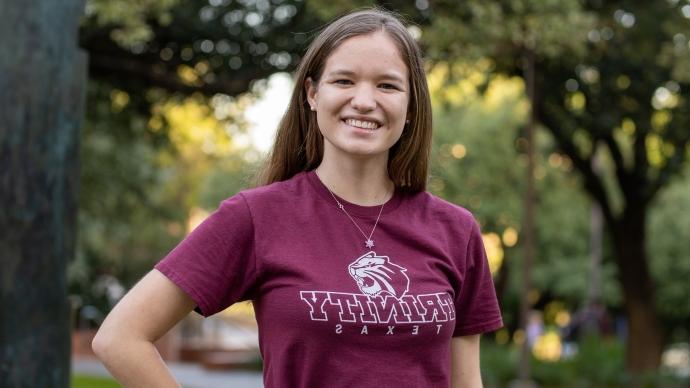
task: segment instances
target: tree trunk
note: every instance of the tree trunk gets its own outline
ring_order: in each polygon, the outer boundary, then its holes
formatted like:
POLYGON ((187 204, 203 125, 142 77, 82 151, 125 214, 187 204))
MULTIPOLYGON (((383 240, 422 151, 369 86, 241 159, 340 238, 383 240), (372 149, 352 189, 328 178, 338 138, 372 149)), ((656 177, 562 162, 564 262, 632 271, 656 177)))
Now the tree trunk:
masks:
POLYGON ((58 1, 48 0, 24 1, 9 0, 0 2, 0 37, 0 196, 0 387, 68 387, 70 375, 70 327, 66 280, 66 264, 74 254, 77 198, 79 130, 83 113, 83 101, 86 79, 86 57, 77 47, 78 22, 83 10, 83 0, 58 1))
POLYGON ((527 176, 526 181, 527 185, 524 197, 523 245, 522 279, 520 301, 520 327, 525 334, 525 339, 522 344, 518 364, 518 380, 512 383, 511 387, 528 388, 536 386, 531 379, 531 351, 529 343, 526 339, 528 319, 532 306, 529 300, 529 294, 532 288, 532 265, 535 254, 535 225, 534 221, 535 213, 535 181, 534 177, 535 167, 535 134, 536 120, 535 109, 536 105, 535 94, 535 59, 534 52, 530 49, 525 49, 523 56, 524 76, 528 97, 530 101, 530 113, 526 128, 527 150, 527 176))
POLYGON ((645 225, 646 221, 646 205, 628 203, 625 212, 612 228, 612 232, 616 259, 629 322, 626 352, 626 360, 627 370, 634 373, 655 370, 659 367, 663 348, 663 335, 658 315, 655 306, 655 299, 654 286, 650 274, 647 257, 645 225))

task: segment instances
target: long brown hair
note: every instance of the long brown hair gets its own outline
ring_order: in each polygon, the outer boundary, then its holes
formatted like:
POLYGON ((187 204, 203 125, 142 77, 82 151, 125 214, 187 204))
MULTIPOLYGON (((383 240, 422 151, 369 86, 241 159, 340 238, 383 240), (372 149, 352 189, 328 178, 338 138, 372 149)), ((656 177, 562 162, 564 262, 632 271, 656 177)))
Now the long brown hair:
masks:
POLYGON ((310 44, 295 74, 295 84, 289 105, 279 125, 274 145, 267 162, 256 178, 257 185, 265 185, 290 178, 299 172, 313 170, 320 164, 323 156, 323 137, 319 131, 316 116, 310 109, 306 94, 305 81, 309 78, 318 83, 328 57, 342 42, 354 36, 365 35, 380 31, 386 32, 394 41, 409 71, 410 95, 408 111, 409 124, 406 124, 400 139, 390 148, 388 162, 388 174, 398 190, 409 192, 418 192, 426 189, 429 156, 431 144, 432 122, 431 104, 423 64, 421 50, 397 16, 385 10, 373 8, 353 12, 340 17, 326 26, 310 44))

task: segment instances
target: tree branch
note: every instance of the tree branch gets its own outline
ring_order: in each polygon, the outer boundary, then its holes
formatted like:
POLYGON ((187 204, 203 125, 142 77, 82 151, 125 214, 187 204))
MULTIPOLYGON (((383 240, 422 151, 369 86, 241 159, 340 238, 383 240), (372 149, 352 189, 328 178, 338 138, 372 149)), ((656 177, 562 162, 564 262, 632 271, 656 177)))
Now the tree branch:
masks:
POLYGON ((616 221, 603 184, 592 168, 591 162, 591 158, 582 158, 571 138, 564 129, 565 125, 563 124, 568 122, 568 116, 559 113, 555 107, 548 107, 544 105, 540 106, 537 112, 538 119, 553 135, 560 148, 572 161, 574 165, 583 176, 585 188, 601 207, 603 215, 609 225, 613 225, 616 221))
POLYGON ((211 82, 203 82, 197 85, 191 85, 182 81, 177 74, 167 69, 163 71, 156 71, 155 68, 143 62, 127 58, 103 56, 91 56, 89 70, 92 77, 115 81, 115 85, 135 83, 150 87, 155 86, 163 88, 169 91, 187 94, 198 92, 211 96, 217 93, 232 95, 237 95, 248 91, 251 80, 266 78, 279 70, 272 68, 265 69, 255 66, 245 70, 239 70, 231 77, 225 74, 217 75, 218 79, 211 82))

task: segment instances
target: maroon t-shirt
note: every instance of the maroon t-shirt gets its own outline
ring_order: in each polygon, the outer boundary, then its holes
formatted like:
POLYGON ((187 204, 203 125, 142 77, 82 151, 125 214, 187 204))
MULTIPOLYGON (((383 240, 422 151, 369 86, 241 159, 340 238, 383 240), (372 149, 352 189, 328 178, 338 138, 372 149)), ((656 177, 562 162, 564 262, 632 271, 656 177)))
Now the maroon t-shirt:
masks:
MULTIPOLYGON (((286 181, 244 191, 222 202, 219 208, 159 263, 155 266, 194 299, 201 314, 208 317, 239 301, 252 299, 258 324, 260 348, 264 363, 264 383, 267 388, 348 387, 450 387, 451 337, 476 334, 494 330, 503 325, 478 225, 468 211, 425 192, 411 195, 396 194, 386 203, 373 236, 375 246, 367 248, 362 234, 341 210, 314 171, 300 173, 286 181)), ((363 231, 370 233, 381 206, 363 207, 338 198, 363 231)))

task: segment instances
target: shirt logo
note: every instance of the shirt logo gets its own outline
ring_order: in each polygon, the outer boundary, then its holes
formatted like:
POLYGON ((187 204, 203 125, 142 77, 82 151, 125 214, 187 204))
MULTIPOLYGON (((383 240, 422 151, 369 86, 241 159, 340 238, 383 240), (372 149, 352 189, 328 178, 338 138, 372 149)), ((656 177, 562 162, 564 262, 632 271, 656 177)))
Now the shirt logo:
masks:
POLYGON ((398 299, 403 297, 409 290, 410 279, 406 274, 407 269, 390 262, 389 256, 377 256, 375 252, 370 251, 353 262, 348 268, 350 274, 363 294, 370 296, 377 296, 386 293, 398 299))

